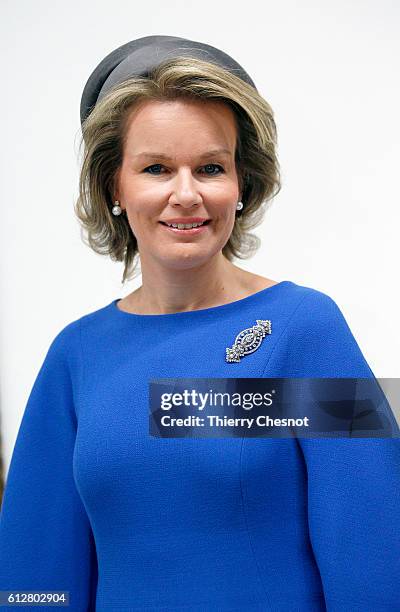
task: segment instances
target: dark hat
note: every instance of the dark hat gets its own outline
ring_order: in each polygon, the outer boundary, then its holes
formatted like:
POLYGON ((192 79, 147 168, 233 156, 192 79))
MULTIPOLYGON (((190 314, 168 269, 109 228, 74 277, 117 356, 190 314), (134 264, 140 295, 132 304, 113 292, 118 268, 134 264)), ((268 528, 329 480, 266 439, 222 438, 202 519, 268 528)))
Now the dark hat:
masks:
POLYGON ((127 43, 119 47, 106 56, 93 71, 85 85, 81 99, 80 110, 81 126, 95 105, 114 85, 119 84, 134 76, 146 76, 163 61, 181 55, 198 58, 218 64, 255 88, 255 84, 246 71, 230 56, 217 48, 207 44, 183 38, 171 36, 154 35, 140 38, 127 43))

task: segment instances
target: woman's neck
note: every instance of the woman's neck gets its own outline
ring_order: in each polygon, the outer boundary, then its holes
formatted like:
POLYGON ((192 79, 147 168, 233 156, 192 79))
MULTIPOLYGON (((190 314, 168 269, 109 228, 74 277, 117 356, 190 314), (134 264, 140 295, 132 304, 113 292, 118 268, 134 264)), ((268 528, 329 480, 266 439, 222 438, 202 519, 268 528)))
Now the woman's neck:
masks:
POLYGON ((276 282, 243 270, 223 257, 214 268, 201 271, 197 270, 195 274, 188 269, 186 274, 181 274, 182 270, 178 274, 150 275, 142 268, 143 285, 121 300, 118 305, 127 311, 138 314, 167 314, 208 308, 225 304, 241 299, 276 282))

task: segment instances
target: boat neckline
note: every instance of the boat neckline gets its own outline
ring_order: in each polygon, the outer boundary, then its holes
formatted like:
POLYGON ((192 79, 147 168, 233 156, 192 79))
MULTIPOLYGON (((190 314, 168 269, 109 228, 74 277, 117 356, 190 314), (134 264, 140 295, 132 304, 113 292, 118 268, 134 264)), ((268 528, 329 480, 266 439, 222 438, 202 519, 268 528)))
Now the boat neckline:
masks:
POLYGON ((140 320, 171 319, 178 318, 193 317, 197 315, 225 312, 246 304, 262 296, 267 293, 275 293, 275 291, 287 286, 295 284, 291 281, 287 280, 283 280, 275 284, 253 293, 243 298, 228 303, 206 308, 170 313, 147 314, 131 313, 120 309, 117 304, 122 298, 116 298, 112 300, 109 306, 116 314, 122 317, 140 320))

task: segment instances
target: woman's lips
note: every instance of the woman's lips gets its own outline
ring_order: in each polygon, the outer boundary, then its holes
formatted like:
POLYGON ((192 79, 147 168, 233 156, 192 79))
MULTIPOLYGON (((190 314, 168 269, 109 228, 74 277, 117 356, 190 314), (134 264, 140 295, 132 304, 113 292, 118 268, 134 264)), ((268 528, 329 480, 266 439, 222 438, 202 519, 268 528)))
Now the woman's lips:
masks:
POLYGON ((193 228, 187 229, 181 229, 170 226, 167 225, 162 222, 159 223, 167 230, 176 234, 182 235, 186 235, 190 236, 194 235, 199 234, 205 231, 209 225, 210 225, 211 221, 204 223, 201 226, 193 228))

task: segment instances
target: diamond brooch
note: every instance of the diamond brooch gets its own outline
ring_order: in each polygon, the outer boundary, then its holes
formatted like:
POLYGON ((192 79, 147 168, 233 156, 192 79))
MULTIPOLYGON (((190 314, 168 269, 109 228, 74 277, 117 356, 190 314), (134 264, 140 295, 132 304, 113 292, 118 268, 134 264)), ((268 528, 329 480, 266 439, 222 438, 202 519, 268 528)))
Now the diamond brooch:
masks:
POLYGON ((267 334, 271 334, 271 320, 256 320, 256 325, 254 325, 241 331, 236 337, 232 347, 226 347, 226 362, 239 362, 242 357, 255 351, 260 345, 263 339, 267 334))

